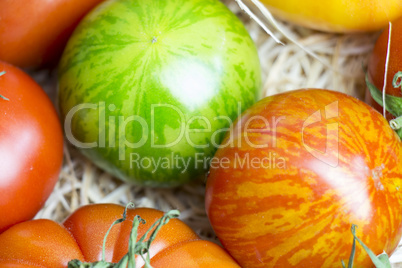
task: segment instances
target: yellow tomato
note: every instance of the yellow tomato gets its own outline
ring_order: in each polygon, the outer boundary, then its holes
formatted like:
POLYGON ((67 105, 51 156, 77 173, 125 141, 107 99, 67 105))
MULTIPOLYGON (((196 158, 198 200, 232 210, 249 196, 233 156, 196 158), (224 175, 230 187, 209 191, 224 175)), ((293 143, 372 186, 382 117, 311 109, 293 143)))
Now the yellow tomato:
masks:
POLYGON ((315 0, 306 0, 302 1, 298 0, 261 0, 261 2, 267 6, 272 13, 280 18, 308 27, 319 30, 333 32, 357 32, 374 31, 386 27, 389 21, 392 21, 402 16, 402 0, 327 0, 323 1, 315 0))

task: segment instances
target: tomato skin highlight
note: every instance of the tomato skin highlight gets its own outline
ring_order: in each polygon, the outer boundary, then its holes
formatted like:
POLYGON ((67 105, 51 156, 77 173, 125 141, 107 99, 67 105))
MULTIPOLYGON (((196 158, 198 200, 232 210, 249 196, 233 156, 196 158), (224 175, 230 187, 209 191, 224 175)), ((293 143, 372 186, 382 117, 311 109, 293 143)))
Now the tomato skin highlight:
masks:
POLYGON ((61 53, 69 37, 78 23, 85 14, 103 0, 58 0, 54 1, 40 0, 1 0, 0 5, 0 59, 20 67, 35 67, 56 60, 61 53))
MULTIPOLYGON (((206 187, 206 210, 212 226, 223 245, 242 267, 339 267, 341 258, 347 262, 352 246, 353 237, 350 231, 352 224, 357 224, 357 235, 376 255, 383 252, 392 253, 398 244, 402 234, 402 199, 401 186, 402 168, 400 164, 402 155, 400 140, 382 116, 369 106, 350 96, 341 93, 324 90, 313 89, 289 92, 265 98, 246 111, 227 135, 223 144, 233 137, 234 145, 219 149, 215 157, 219 159, 228 158, 231 165, 227 167, 216 166, 211 168, 206 187), (277 163, 265 167, 251 166, 252 160, 271 156, 277 163), (234 165, 235 161, 246 159, 248 153, 249 166, 234 165), (255 148, 255 144, 259 145, 268 144, 268 148, 255 148), (261 118, 265 119, 270 124, 267 128, 261 118), (246 126, 255 132, 245 132, 246 126), (247 137, 254 145, 247 144, 247 137), (274 118, 277 124, 271 123, 274 118)), ((357 247, 355 262, 356 267, 368 267, 373 264, 361 247, 357 247)))
POLYGON ((301 5, 299 0, 286 0, 282 1, 272 0, 261 0, 269 9, 275 15, 281 18, 303 26, 318 30, 329 32, 339 32, 339 33, 375 31, 384 28, 389 22, 399 18, 402 14, 402 4, 400 0, 368 0, 364 1, 358 0, 351 0, 347 1, 341 0, 329 0, 325 1, 305 0, 301 5))
POLYGON ((0 233, 12 225, 33 218, 46 201, 57 182, 63 159, 63 137, 60 122, 54 106, 46 94, 35 81, 22 71, 6 63, 0 62, 0 72, 5 72, 0 78, 0 94, 9 100, 0 99, 0 219, 0 233))
MULTIPOLYGON (((64 226, 48 220, 34 220, 15 225, 0 235, 0 265, 6 267, 21 264, 27 264, 46 268, 61 267, 66 267, 69 260, 76 259, 88 262, 93 262, 101 259, 103 239, 106 232, 114 221, 122 217, 124 207, 116 204, 94 204, 81 207, 68 217, 63 224, 64 226), (26 240, 31 241, 27 246, 26 240)), ((237 264, 224 249, 211 242, 200 239, 188 226, 178 219, 172 219, 162 227, 150 247, 151 263, 152 267, 198 267, 202 268, 215 267, 240 268, 237 264)), ((107 239, 105 251, 106 261, 116 263, 127 253, 129 236, 131 231, 134 217, 138 214, 147 224, 140 224, 138 231, 138 238, 142 236, 156 220, 163 216, 162 212, 154 209, 146 208, 127 209, 127 220, 112 227, 107 239)), ((140 256, 136 256, 136 267, 143 267, 144 263, 140 256)))

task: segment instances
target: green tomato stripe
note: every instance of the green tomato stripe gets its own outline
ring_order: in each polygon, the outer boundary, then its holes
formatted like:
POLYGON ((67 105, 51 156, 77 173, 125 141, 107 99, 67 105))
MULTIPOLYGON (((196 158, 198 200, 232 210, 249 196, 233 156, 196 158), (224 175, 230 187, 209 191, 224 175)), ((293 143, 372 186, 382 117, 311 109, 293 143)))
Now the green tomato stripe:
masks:
MULTIPOLYGON (((242 102, 242 111, 253 104, 259 95, 260 83, 260 73, 258 57, 253 43, 241 22, 221 3, 215 0, 148 0, 144 1, 118 0, 105 2, 88 15, 77 28, 66 48, 60 64, 60 100, 61 110, 64 116, 76 105, 82 103, 96 104, 100 101, 105 101, 106 134, 120 126, 119 117, 124 116, 123 120, 133 116, 141 116, 150 127, 152 104, 168 104, 177 108, 187 120, 192 117, 202 115, 207 117, 211 122, 212 132, 228 126, 228 122, 211 120, 217 116, 228 115, 233 121, 237 116, 238 101, 242 102), (108 122, 109 118, 114 118, 115 122, 108 122), (116 108, 111 111, 109 104, 116 108)), ((126 135, 115 134, 115 147, 97 148, 83 151, 99 165, 122 178, 145 184, 151 181, 150 185, 172 184, 169 180, 176 176, 176 185, 206 172, 196 168, 184 173, 177 169, 168 168, 159 172, 157 176, 151 174, 153 169, 131 169, 127 161, 118 160, 117 146, 123 138, 131 142, 140 141, 146 133, 140 130, 138 124, 130 123, 127 127, 126 135)), ((203 149, 195 148, 182 140, 172 148, 153 149, 149 140, 142 147, 134 150, 128 148, 125 152, 127 157, 134 152, 142 156, 167 157, 173 152, 193 162, 196 151, 212 156, 216 149, 211 147, 203 149)), ((80 141, 92 142, 98 140, 99 110, 86 109, 77 113, 72 122, 73 133, 80 141)), ((159 119, 155 124, 152 134, 157 145, 165 144, 174 140, 183 119, 171 111, 158 113, 159 119)), ((193 134, 196 144, 211 144, 210 136, 193 134)), ((195 121, 192 126, 206 128, 205 124, 195 121)))

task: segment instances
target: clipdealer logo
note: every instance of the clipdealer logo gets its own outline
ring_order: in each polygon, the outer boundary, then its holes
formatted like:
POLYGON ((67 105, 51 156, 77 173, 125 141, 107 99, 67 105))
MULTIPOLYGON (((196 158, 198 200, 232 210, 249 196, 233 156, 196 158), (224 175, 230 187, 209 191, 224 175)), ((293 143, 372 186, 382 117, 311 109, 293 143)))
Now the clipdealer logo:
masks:
MULTIPOLYGON (((152 104, 150 112, 150 123, 139 115, 123 116, 106 116, 106 111, 114 112, 117 107, 113 104, 106 106, 105 101, 97 104, 84 103, 73 107, 66 116, 64 126, 67 139, 76 147, 85 149, 96 148, 117 148, 119 153, 119 160, 124 161, 129 156, 130 168, 143 168, 154 172, 159 168, 179 168, 184 172, 190 167, 195 169, 213 167, 227 168, 231 167, 238 168, 286 168, 286 160, 275 152, 267 151, 267 155, 263 157, 251 157, 248 153, 241 157, 237 154, 234 159, 216 158, 203 153, 198 153, 194 156, 185 157, 174 153, 165 156, 153 157, 141 155, 132 149, 128 156, 126 152, 127 148, 134 149, 140 148, 148 142, 151 148, 171 148, 183 141, 190 146, 197 149, 203 149, 212 146, 217 149, 227 147, 241 147, 243 142, 251 148, 277 148, 277 127, 281 121, 286 119, 286 116, 274 117, 269 120, 259 114, 246 119, 241 125, 245 125, 243 129, 239 127, 234 128, 231 118, 227 116, 217 116, 211 120, 204 116, 198 116, 186 117, 182 111, 173 105, 165 104, 152 104), (179 132, 173 141, 162 144, 156 144, 155 124, 159 121, 155 118, 155 110, 165 108, 177 113, 179 124, 179 132), (72 130, 73 117, 80 111, 87 109, 91 111, 94 122, 98 124, 97 141, 87 142, 81 142, 74 137, 72 130), (127 126, 135 122, 138 126, 138 131, 142 131, 139 141, 134 142, 129 141, 126 136, 127 126), (202 144, 193 141, 190 133, 211 133, 209 142, 202 144), (256 144, 252 137, 257 133, 264 135, 264 131, 270 135, 269 142, 261 144, 256 144), (218 120, 225 120, 229 127, 212 131, 212 124, 218 120), (190 127, 194 121, 201 122, 204 128, 194 129, 190 127), (221 144, 219 137, 226 132, 231 135, 221 144), (253 128, 253 121, 264 127, 253 128)), ((317 110, 304 121, 301 131, 301 141, 305 150, 317 159, 333 167, 337 167, 339 159, 338 155, 339 151, 339 122, 325 123, 326 129, 325 133, 326 143, 324 150, 315 148, 307 143, 305 132, 315 124, 337 118, 339 116, 338 101, 325 106, 323 111, 317 110)), ((238 103, 238 116, 242 115, 241 103, 238 103)))
POLYGON ((337 167, 339 162, 339 122, 330 123, 326 124, 326 145, 324 151, 321 151, 315 148, 309 146, 306 142, 304 133, 307 128, 312 125, 316 123, 322 122, 324 120, 328 120, 338 118, 339 114, 338 100, 325 106, 324 111, 318 110, 308 117, 305 121, 302 128, 302 143, 305 149, 312 155, 316 158, 332 167, 337 167))
POLYGON ((170 155, 161 157, 148 157, 146 156, 142 157, 137 153, 130 153, 130 169, 137 168, 148 169, 151 173, 155 173, 159 169, 180 169, 182 174, 191 168, 208 170, 209 167, 227 169, 231 168, 238 169, 286 169, 286 161, 284 157, 280 157, 276 152, 269 152, 265 157, 252 157, 249 152, 242 155, 238 153, 234 153, 234 158, 224 157, 210 157, 203 153, 196 153, 194 158, 185 158, 171 151, 170 155))

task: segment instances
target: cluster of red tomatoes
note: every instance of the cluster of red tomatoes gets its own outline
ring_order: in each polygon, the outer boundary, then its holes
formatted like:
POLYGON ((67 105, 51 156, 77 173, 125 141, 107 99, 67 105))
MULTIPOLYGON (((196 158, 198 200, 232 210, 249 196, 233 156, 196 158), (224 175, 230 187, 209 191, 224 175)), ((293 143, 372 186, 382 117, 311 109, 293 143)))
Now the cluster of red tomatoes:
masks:
MULTIPOLYGON (((44 204, 56 184, 63 161, 63 135, 60 121, 52 102, 40 87, 23 71, 13 65, 24 68, 54 64, 74 28, 83 16, 102 0, 16 1, 0 2, 0 267, 66 267, 71 260, 79 260, 68 267, 81 267, 80 261, 95 262, 100 260, 127 265, 162 267, 271 267, 333 267, 348 259, 353 244, 352 225, 358 226, 356 233, 375 254, 393 253, 402 235, 402 149, 400 139, 384 117, 370 106, 350 96, 329 90, 313 89, 298 90, 265 98, 247 110, 236 121, 223 142, 230 145, 218 150, 215 157, 219 161, 210 170, 206 187, 206 210, 213 228, 225 249, 213 243, 201 239, 187 226, 179 220, 153 209, 127 209, 119 205, 90 205, 77 210, 62 225, 49 220, 31 220, 44 204), (138 244, 131 243, 134 229, 134 235, 152 240, 152 245, 140 240, 138 244), (111 229, 103 246, 104 237, 112 223, 121 218, 123 213, 125 220, 111 229), (127 255, 128 246, 137 256, 127 255)), ((388 100, 389 119, 402 115, 400 78, 393 78, 402 68, 402 19, 393 22, 391 27, 384 30, 375 47, 368 67, 368 79, 376 88, 370 87, 371 94, 377 94, 375 98, 367 98, 367 102, 382 111, 381 100, 388 100), (382 95, 385 80, 386 95, 382 95)), ((384 26, 388 19, 402 15, 402 3, 389 0, 389 12, 372 12, 380 7, 379 1, 354 1, 365 8, 353 5, 353 9, 365 15, 364 20, 354 19, 363 25, 354 26, 344 13, 324 24, 323 29, 344 30, 373 30, 384 26)), ((324 16, 307 24, 317 25, 326 18, 324 13, 310 10, 322 10, 313 4, 302 14, 296 14, 300 9, 298 1, 264 1, 280 16, 298 22, 315 15, 324 16)), ((370 267, 371 260, 361 247, 357 247, 354 262, 360 267, 370 267)))

